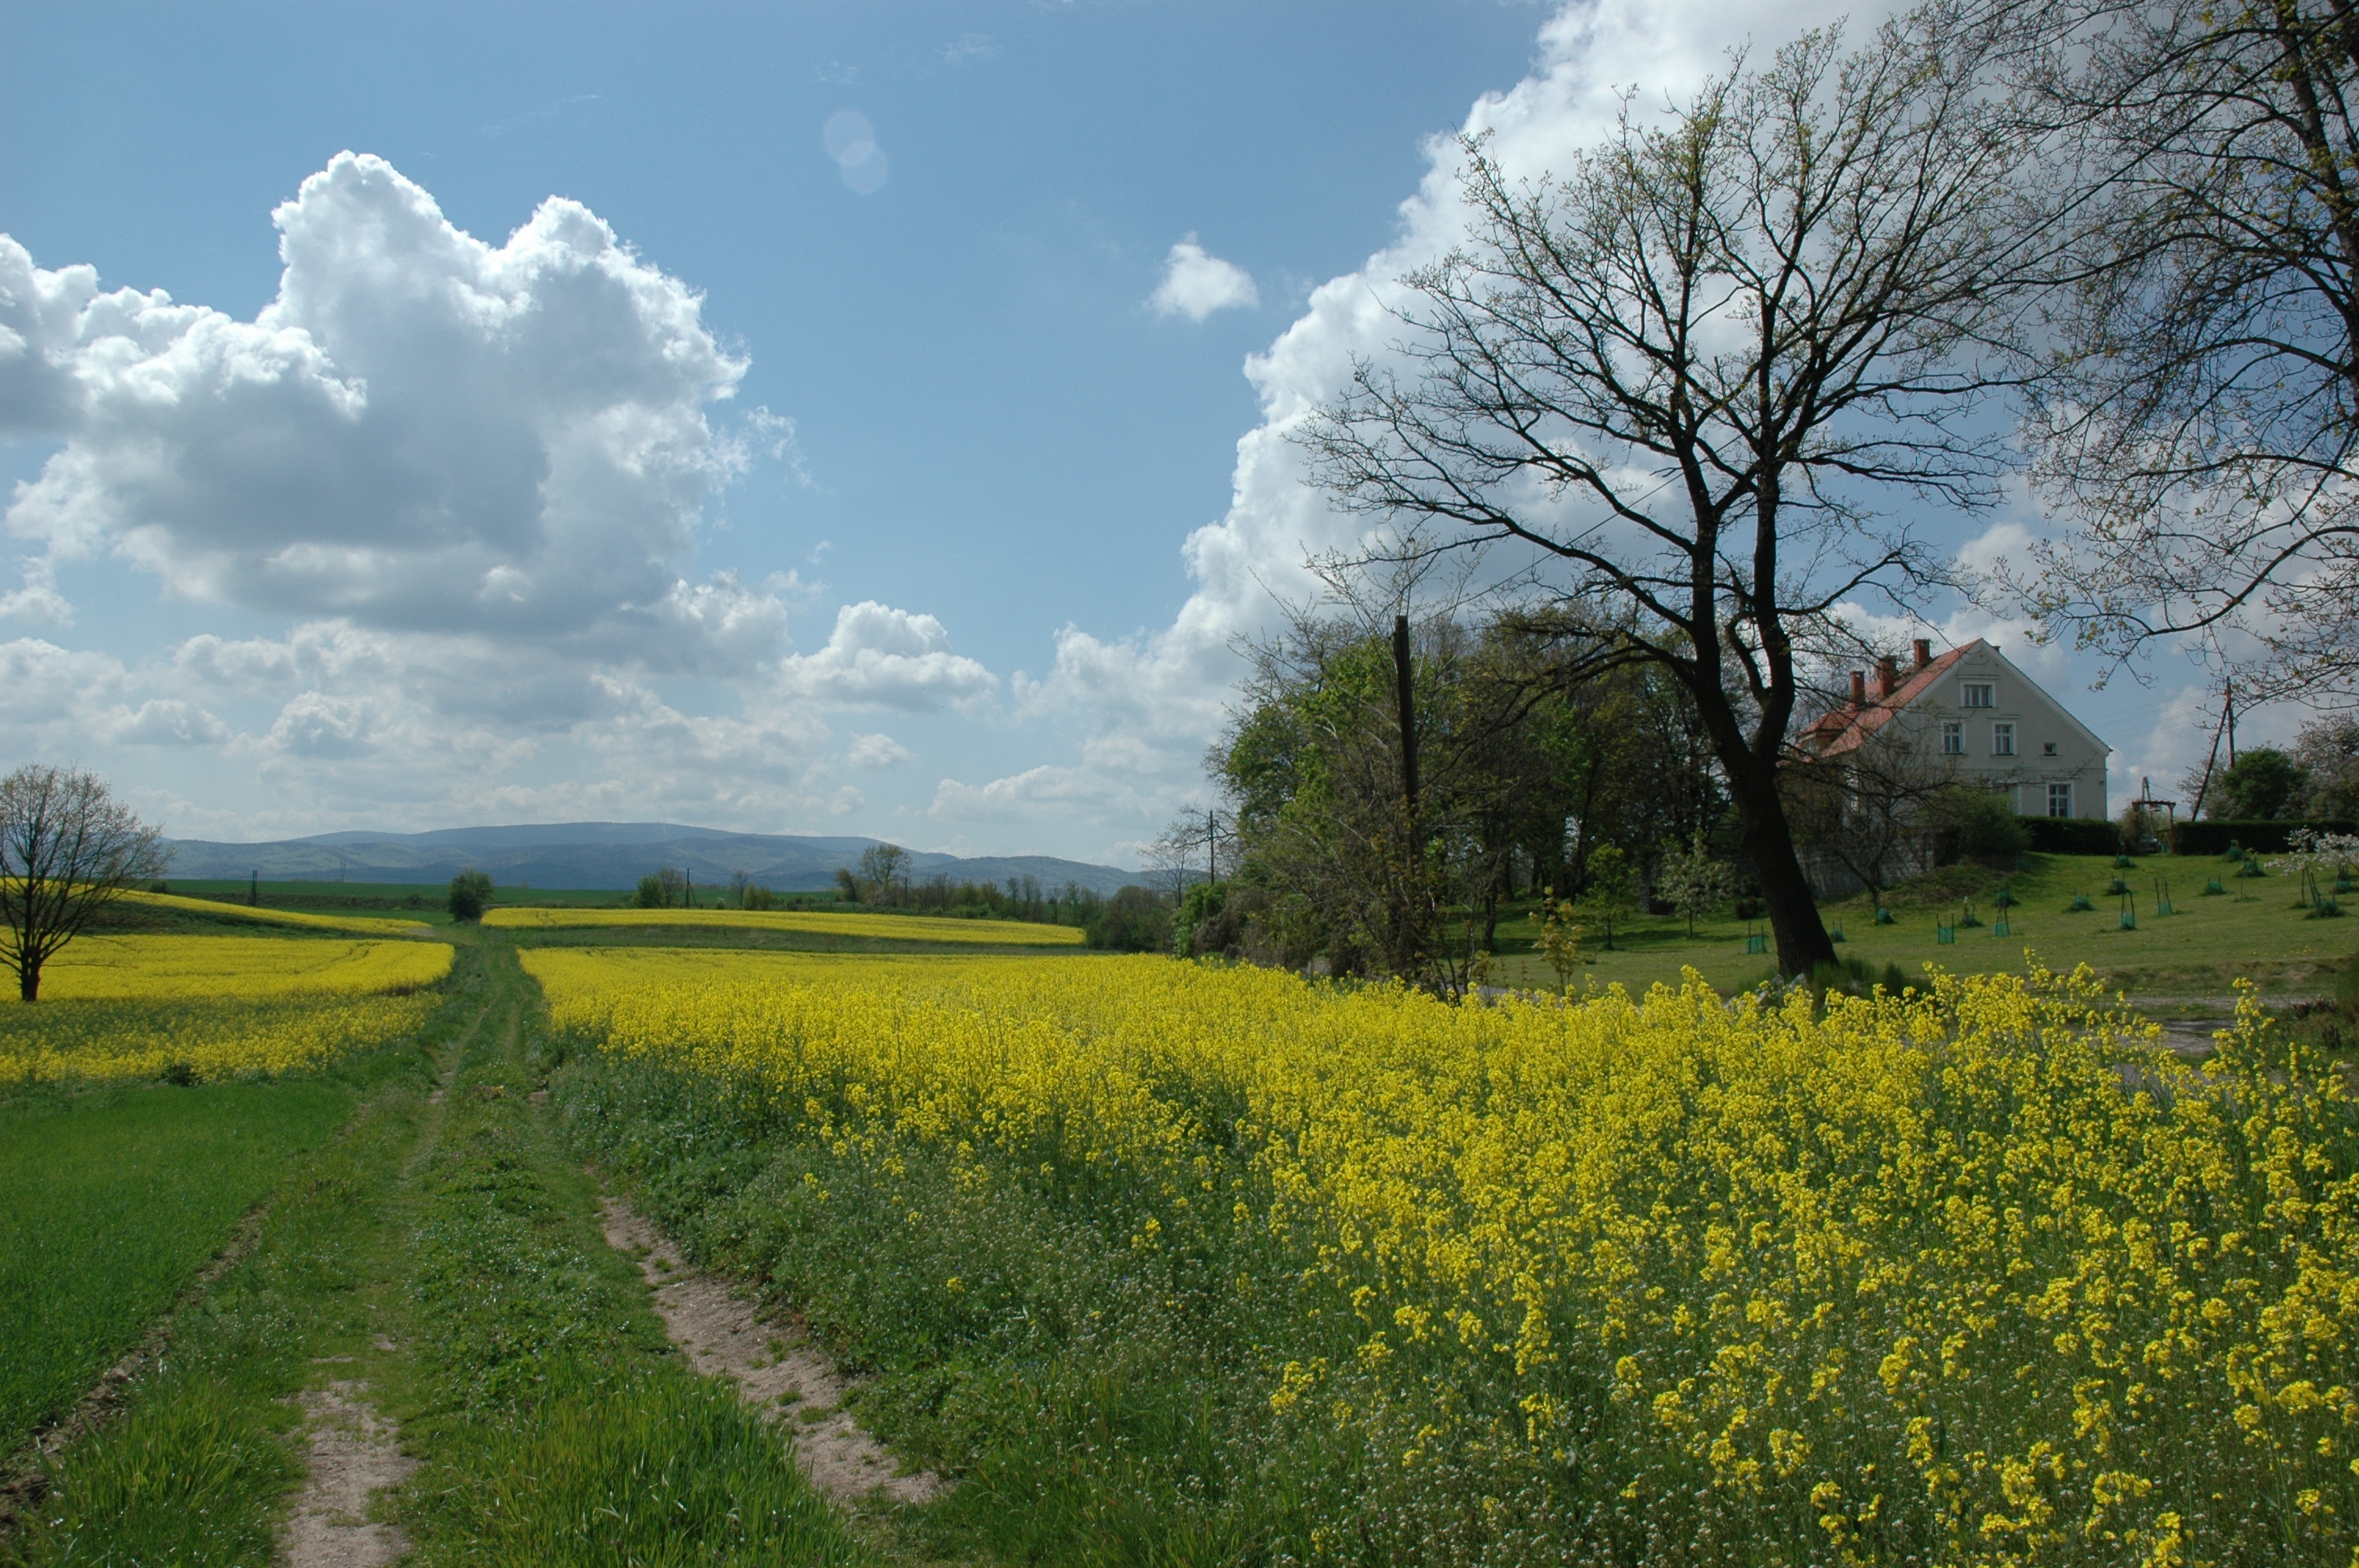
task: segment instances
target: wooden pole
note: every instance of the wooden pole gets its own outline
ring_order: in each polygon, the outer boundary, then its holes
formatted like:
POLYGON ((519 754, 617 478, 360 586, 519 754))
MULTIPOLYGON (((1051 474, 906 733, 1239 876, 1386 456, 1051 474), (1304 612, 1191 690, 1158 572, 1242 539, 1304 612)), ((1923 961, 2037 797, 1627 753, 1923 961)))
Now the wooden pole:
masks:
POLYGON ((1403 614, 1395 617, 1393 642, 1405 818, 1413 853, 1419 788, 1413 679, 1408 617, 1403 614))

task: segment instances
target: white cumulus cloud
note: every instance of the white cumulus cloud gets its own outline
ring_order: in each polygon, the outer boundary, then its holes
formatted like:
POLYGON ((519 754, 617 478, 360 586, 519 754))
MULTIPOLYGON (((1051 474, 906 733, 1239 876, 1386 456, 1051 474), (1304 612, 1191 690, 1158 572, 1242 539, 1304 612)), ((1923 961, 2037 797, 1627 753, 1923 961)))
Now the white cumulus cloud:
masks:
POLYGON ((996 677, 978 661, 951 652, 948 632, 939 619, 868 600, 841 608, 827 645, 812 654, 789 656, 781 662, 781 686, 788 691, 848 706, 873 706, 921 711, 945 701, 966 703, 988 697, 996 687, 996 677))
POLYGON ((847 761, 856 766, 873 769, 882 769, 912 760, 914 754, 889 735, 879 733, 856 735, 845 752, 847 761))
POLYGON ((136 710, 118 707, 101 725, 102 734, 117 744, 153 746, 214 745, 230 738, 231 730, 219 718, 198 704, 174 698, 154 698, 143 702, 136 710))
POLYGON ((1252 277, 1243 267, 1209 254, 1191 233, 1171 247, 1166 260, 1164 276, 1147 303, 1161 316, 1182 315, 1200 322, 1214 312, 1228 308, 1257 306, 1260 301, 1252 277))
POLYGON ((6 509, 6 526, 62 559, 105 548, 148 569, 176 596, 391 629, 469 632, 501 639, 565 637, 603 652, 647 650, 680 668, 739 665, 772 652, 784 622, 732 582, 687 586, 670 565, 690 547, 706 493, 731 470, 734 449, 715 440, 705 410, 732 395, 746 363, 723 351, 702 321, 696 292, 636 256, 581 203, 553 196, 497 247, 454 228, 429 194, 379 157, 342 153, 275 212, 284 268, 277 297, 250 321, 129 289, 103 292, 86 265, 43 272, 16 242, 0 236, 0 435, 57 438, 63 444, 6 509))

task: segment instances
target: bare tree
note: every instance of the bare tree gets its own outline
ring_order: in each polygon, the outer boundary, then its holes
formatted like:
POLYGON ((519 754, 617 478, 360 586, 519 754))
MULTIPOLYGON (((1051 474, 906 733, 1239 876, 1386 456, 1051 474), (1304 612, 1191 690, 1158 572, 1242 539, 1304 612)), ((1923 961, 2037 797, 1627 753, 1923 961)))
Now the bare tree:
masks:
POLYGON ((104 781, 88 772, 27 763, 0 781, 0 921, 5 922, 5 956, 17 972, 23 1001, 37 1001, 43 965, 125 891, 162 872, 168 859, 158 829, 146 825, 127 807, 113 798, 104 781))
POLYGON ((2011 600, 2027 599, 2047 633, 2122 659, 2158 638, 2192 634, 2245 697, 2359 697, 2359 128, 2351 96, 2359 81, 2359 17, 2345 0, 2074 0, 2022 8, 2051 27, 2031 78, 2038 109, 2059 133, 2054 173, 2060 198, 2077 209, 2071 246, 2049 304, 2056 347, 2029 419, 2041 493, 2072 526, 2022 567, 2002 568, 1992 585, 2011 600))
POLYGON ((1506 543, 1531 554, 1534 576, 1589 622, 1632 629, 1581 649, 1570 674, 1647 662, 1668 669, 1695 699, 1767 905, 1781 968, 1801 973, 1834 957, 1798 858, 1777 787, 1801 687, 1797 661, 1857 646, 1837 608, 1866 593, 1906 609, 1945 573, 1907 526, 1882 521, 1871 503, 1892 492, 1966 510, 1992 504, 2008 454, 1979 408, 2013 383, 2000 353, 2024 308, 2009 281, 2027 272, 2042 229, 2019 192, 2029 135, 1988 85, 1996 43, 1954 8, 1938 5, 1890 24, 1851 54, 1832 32, 1805 35, 1760 70, 1739 64, 1654 122, 1626 105, 1617 131, 1561 177, 1511 182, 1479 137, 1463 144, 1471 237, 1445 260, 1408 276, 1404 339, 1304 427, 1315 477, 1343 505, 1396 520, 1398 555, 1506 543))
POLYGON ((1856 733, 1842 726, 1830 730, 1816 755, 1789 772, 1786 780, 1787 806, 1801 840, 1856 877, 1880 907, 1886 888, 1928 867, 1919 849, 1931 827, 1926 811, 1956 779, 1956 769, 1942 764, 1933 742, 1932 721, 1903 712, 1891 715, 1875 729, 1856 733))

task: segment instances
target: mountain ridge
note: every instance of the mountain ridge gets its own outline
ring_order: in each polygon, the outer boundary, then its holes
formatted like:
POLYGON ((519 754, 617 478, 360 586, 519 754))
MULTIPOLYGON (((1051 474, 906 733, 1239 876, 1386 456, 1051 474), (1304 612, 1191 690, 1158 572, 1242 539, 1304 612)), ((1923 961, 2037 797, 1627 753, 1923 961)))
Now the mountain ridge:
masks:
MULTIPOLYGON (((350 830, 254 843, 166 838, 171 860, 168 874, 189 878, 240 878, 256 873, 271 881, 440 881, 463 870, 483 870, 501 886, 569 890, 628 888, 663 864, 680 868, 700 884, 719 885, 739 871, 779 892, 832 887, 837 868, 856 868, 861 853, 882 841, 864 837, 745 834, 671 823, 584 822, 459 827, 404 833, 350 830)), ((1071 881, 1103 895, 1143 880, 1143 873, 1049 856, 960 856, 909 850, 909 873, 913 878, 998 882, 1030 875, 1049 890, 1071 881)))

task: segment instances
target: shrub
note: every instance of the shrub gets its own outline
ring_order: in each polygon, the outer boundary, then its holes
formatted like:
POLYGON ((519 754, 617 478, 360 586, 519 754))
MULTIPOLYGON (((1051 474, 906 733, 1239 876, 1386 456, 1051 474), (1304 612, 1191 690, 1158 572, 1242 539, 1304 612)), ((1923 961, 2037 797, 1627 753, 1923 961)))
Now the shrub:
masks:
POLYGON ((2121 835, 2117 824, 2103 819, 2027 816, 2017 818, 2031 849, 2048 854, 2114 855, 2121 849, 2121 835))
POLYGON ((2027 849, 2029 841, 2019 819, 2005 798, 1994 792, 1969 785, 1954 785, 1941 791, 1931 803, 1928 814, 1931 825, 1944 832, 1953 856, 1984 861, 2010 861, 2027 849))

